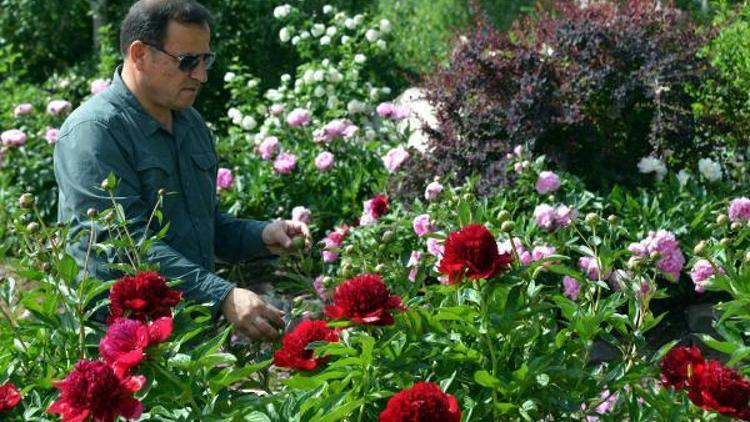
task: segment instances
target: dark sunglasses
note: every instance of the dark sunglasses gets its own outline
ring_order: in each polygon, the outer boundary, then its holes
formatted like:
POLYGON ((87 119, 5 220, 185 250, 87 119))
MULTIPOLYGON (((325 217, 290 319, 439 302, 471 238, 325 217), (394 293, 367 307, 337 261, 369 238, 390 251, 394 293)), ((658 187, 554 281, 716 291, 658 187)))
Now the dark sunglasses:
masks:
POLYGON ((212 52, 195 55, 181 55, 177 56, 170 53, 158 46, 144 41, 141 41, 145 44, 171 57, 177 61, 179 69, 184 72, 189 72, 195 69, 199 64, 202 59, 205 64, 206 69, 210 69, 214 63, 216 58, 216 54, 212 52))

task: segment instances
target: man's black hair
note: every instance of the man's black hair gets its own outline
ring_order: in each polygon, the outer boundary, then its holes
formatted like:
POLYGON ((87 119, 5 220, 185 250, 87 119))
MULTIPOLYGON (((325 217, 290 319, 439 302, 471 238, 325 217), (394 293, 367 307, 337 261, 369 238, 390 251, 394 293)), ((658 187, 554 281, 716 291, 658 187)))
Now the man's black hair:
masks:
POLYGON ((163 48, 169 22, 174 21, 185 24, 198 24, 211 26, 213 19, 211 14, 204 6, 193 0, 139 0, 131 6, 120 27, 120 48, 123 55, 127 55, 127 51, 131 43, 137 39, 163 48))

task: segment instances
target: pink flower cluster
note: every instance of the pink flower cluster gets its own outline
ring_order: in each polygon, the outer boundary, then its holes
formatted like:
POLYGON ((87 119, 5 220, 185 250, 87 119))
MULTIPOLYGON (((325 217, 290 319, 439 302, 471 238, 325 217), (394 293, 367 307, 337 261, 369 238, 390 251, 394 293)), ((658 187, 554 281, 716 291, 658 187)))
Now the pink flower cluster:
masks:
POLYGON ((327 151, 322 151, 315 159, 315 164, 320 172, 325 172, 329 170, 333 166, 335 162, 335 158, 333 154, 327 151))
POLYGON ((332 249, 341 248, 344 239, 348 233, 349 227, 345 225, 340 227, 329 233, 322 241, 324 249, 322 253, 323 261, 327 263, 335 261, 338 257, 338 252, 331 250, 332 249))
POLYGON ((679 278, 680 272, 684 266, 685 260, 678 243, 674 234, 665 230, 659 230, 655 232, 649 232, 647 238, 637 243, 632 243, 628 248, 635 256, 648 256, 654 253, 659 254, 659 259, 657 263, 657 268, 675 281, 679 278))
POLYGON ((216 185, 218 190, 224 189, 228 189, 232 187, 234 181, 234 177, 231 170, 227 168, 219 168, 217 174, 216 185))
POLYGON ((48 103, 47 108, 47 113, 54 116, 58 116, 66 112, 71 110, 72 106, 70 102, 63 100, 53 100, 48 103))
POLYGON ((296 156, 290 153, 282 152, 276 158, 273 164, 273 167, 275 171, 281 174, 289 174, 292 172, 296 165, 297 160, 296 156))
POLYGON ((730 204, 728 212, 730 220, 733 222, 745 223, 750 222, 750 199, 746 197, 734 198, 730 204))
POLYGON ((45 138, 49 144, 55 144, 59 136, 59 129, 55 128, 48 127, 46 130, 45 134, 45 138))
POLYGON ((443 189, 443 185, 436 181, 434 181, 427 185, 425 191, 424 196, 427 201, 432 201, 438 198, 441 193, 443 189))
POLYGON ((376 111, 378 115, 382 118, 386 118, 395 121, 399 121, 411 115, 411 110, 409 107, 401 106, 396 105, 390 102, 385 102, 380 104, 376 107, 376 111))
POLYGON ((559 176, 554 173, 550 171, 542 171, 539 175, 535 185, 535 188, 539 194, 544 194, 556 191, 560 186, 561 182, 559 176))
POLYGON ((525 248, 521 240, 517 237, 512 237, 514 238, 497 243, 498 251, 499 255, 513 254, 513 245, 515 245, 515 250, 518 254, 519 262, 523 265, 528 265, 534 262, 541 260, 550 256, 556 252, 556 248, 554 246, 546 245, 536 245, 530 252, 525 248))
MULTIPOLYGON (((708 260, 700 259, 693 266, 690 272, 690 276, 695 286, 695 291, 702 294, 705 290, 705 285, 716 273, 713 265, 708 260)), ((723 274, 724 272, 722 268, 719 268, 719 272, 723 274)))
POLYGON ((24 103, 17 105, 14 109, 14 117, 19 117, 19 116, 28 114, 32 112, 33 108, 32 104, 28 103, 24 103))
POLYGON ((27 138, 26 134, 22 131, 18 129, 12 129, 4 131, 0 135, 0 139, 4 146, 19 146, 25 144, 27 138))
POLYGON ((363 213, 360 219, 360 225, 367 225, 375 223, 377 219, 387 212, 388 208, 388 199, 385 195, 379 194, 368 200, 363 202, 363 213))
POLYGON ((393 173, 408 159, 410 155, 403 146, 399 146, 388 151, 382 159, 385 166, 389 173, 393 173))
MULTIPOLYGON (((585 273, 588 279, 593 280, 599 280, 600 278, 599 265, 596 258, 588 256, 580 257, 578 263, 580 269, 585 273)), ((607 273, 602 279, 608 279, 611 273, 607 273)))
POLYGON ((437 229, 431 222, 429 214, 422 214, 417 216, 413 220, 413 228, 415 232, 418 236, 422 237, 428 234, 435 232, 437 229))
POLYGON ((416 251, 412 251, 408 262, 407 263, 406 267, 411 269, 409 273, 408 278, 411 282, 415 282, 418 271, 418 266, 421 261, 423 256, 422 252, 416 251))
POLYGON ((558 205, 556 208, 546 204, 540 204, 535 208, 534 213, 535 220, 537 225, 544 230, 551 231, 560 228, 567 227, 577 215, 577 212, 565 205, 558 205))
POLYGON ((309 124, 311 120, 311 114, 309 110, 302 108, 297 108, 290 112, 287 116, 287 122, 290 126, 294 127, 305 126, 309 124))
POLYGON ((329 143, 339 137, 346 139, 350 138, 360 129, 348 119, 335 119, 328 123, 324 127, 313 132, 314 142, 318 143, 322 142, 329 143))
POLYGON ((279 145, 279 141, 277 137, 273 136, 269 136, 264 139, 256 149, 257 152, 263 160, 269 160, 275 155, 278 150, 279 145))
POLYGON ((562 281, 563 285, 563 295, 574 301, 577 300, 580 293, 580 288, 581 288, 580 284, 576 279, 569 276, 564 276, 562 281))
POLYGON ((306 224, 309 224, 311 220, 311 210, 303 206, 295 206, 292 211, 292 220, 302 222, 306 224))

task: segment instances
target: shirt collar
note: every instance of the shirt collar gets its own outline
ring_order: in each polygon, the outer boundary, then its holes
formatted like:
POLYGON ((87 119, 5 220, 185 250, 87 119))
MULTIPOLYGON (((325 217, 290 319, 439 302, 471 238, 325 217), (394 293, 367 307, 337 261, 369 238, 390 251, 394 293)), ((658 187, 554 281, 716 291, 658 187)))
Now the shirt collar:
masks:
MULTIPOLYGON (((161 128, 161 123, 148 113, 124 82, 121 77, 122 65, 118 65, 114 73, 111 86, 109 90, 117 99, 121 104, 130 108, 141 115, 140 123, 144 125, 145 134, 151 135, 161 128)), ((173 110, 175 129, 172 131, 175 132, 177 124, 184 124, 191 125, 190 119, 188 119, 185 110, 173 110)))

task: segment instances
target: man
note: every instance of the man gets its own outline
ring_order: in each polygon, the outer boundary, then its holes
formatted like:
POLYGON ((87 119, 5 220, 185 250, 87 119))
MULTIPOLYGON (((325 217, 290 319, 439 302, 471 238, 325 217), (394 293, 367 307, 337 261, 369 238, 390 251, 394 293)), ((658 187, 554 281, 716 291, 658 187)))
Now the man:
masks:
MULTIPOLYGON (((54 152, 55 174, 60 188, 58 217, 61 222, 72 222, 71 240, 83 231, 87 233, 91 224, 85 213, 90 208, 101 210, 112 206, 107 194, 98 186, 112 172, 120 179, 114 194, 123 208, 138 239, 142 236, 151 212, 161 192, 170 192, 163 199, 162 211, 165 221, 171 225, 165 239, 154 244, 147 256, 148 261, 159 264, 159 272, 167 278, 185 280, 181 287, 188 299, 211 304, 216 315, 221 312, 238 331, 252 338, 275 338, 283 323, 281 311, 266 303, 253 292, 238 287, 213 273, 215 256, 230 263, 249 258, 283 253, 291 249, 293 236, 303 236, 309 245, 309 234, 306 225, 293 221, 259 222, 234 218, 218 211, 216 193, 217 158, 210 132, 198 112, 191 108, 214 60, 210 47, 210 12, 192 0, 140 0, 133 5, 121 26, 120 41, 124 62, 115 72, 111 86, 104 92, 90 99, 71 114, 62 127, 54 152)), ((92 254, 88 263, 88 273, 105 280, 115 278, 110 264, 116 261, 114 254, 92 254)), ((83 240, 71 242, 70 252, 82 266, 86 253, 88 236, 78 236, 83 240)), ((97 228, 97 237, 107 236, 103 228, 97 228)))

